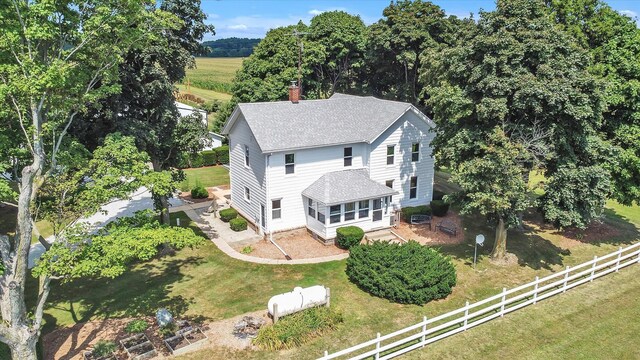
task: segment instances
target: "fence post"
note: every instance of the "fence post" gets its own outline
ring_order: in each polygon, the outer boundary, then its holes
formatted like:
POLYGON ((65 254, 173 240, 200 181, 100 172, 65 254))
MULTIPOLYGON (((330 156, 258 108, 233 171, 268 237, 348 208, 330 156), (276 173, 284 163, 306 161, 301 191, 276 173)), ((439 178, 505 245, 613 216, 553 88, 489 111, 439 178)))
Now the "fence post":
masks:
POLYGON ((619 272, 620 265, 620 261, 622 252, 622 247, 619 247, 617 260, 616 265, 616 272, 619 272))
POLYGON ((328 350, 325 350, 324 354, 324 358, 327 358, 329 354, 328 355, 328 350))
POLYGON ((504 315, 505 310, 506 294, 506 288, 503 287, 502 296, 501 307, 501 311, 500 316, 503 317, 504 315))
POLYGON ((326 290, 326 302, 325 306, 328 307, 330 307, 330 288, 327 287, 326 290))
POLYGON ((422 348, 423 347, 427 344, 425 344, 426 340, 427 321, 427 317, 425 315, 423 318, 422 334, 423 333, 421 340, 422 344, 422 348))
POLYGON ((594 256, 594 260, 593 264, 590 278, 590 282, 592 282, 594 278, 595 270, 595 269, 597 262, 598 257, 596 256, 594 256))
POLYGON ((569 277, 570 266, 567 266, 566 268, 566 272, 564 277, 563 292, 564 293, 566 292, 567 288, 568 277, 569 277))
POLYGON ((465 309, 464 322, 463 328, 466 332, 468 323, 469 305, 469 301, 466 301, 465 309))
POLYGON ((377 337, 376 350, 375 359, 378 360, 380 356, 379 347, 380 349, 380 337, 381 337, 380 333, 377 333, 377 337))
POLYGON ((539 282, 539 278, 537 275, 535 278, 534 292, 533 297, 533 304, 535 305, 537 302, 537 298, 539 282))

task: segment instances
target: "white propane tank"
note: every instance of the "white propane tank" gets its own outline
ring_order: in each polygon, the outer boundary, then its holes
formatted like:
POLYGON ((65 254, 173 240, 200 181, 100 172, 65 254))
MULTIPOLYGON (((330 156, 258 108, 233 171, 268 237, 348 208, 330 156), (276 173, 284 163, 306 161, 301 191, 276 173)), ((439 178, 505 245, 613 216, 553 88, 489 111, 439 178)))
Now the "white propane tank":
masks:
POLYGON ((289 292, 273 296, 268 302, 268 311, 270 315, 274 316, 274 304, 277 304, 278 316, 292 314, 312 306, 316 304, 325 302, 327 292, 325 286, 317 285, 307 288, 295 287, 292 292, 289 292))

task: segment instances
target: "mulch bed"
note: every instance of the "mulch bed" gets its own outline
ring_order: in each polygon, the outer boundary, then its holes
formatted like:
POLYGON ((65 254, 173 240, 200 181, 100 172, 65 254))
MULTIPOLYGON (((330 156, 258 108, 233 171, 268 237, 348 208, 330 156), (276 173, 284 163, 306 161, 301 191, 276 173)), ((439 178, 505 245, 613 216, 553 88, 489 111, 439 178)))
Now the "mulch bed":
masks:
MULTIPOLYGON (((347 253, 347 251, 339 248, 334 245, 323 245, 312 237, 305 228, 274 234, 273 237, 274 241, 293 259, 316 258, 347 253)), ((263 258, 276 259, 280 259, 284 260, 285 256, 268 240, 262 240, 250 246, 254 249, 249 255, 263 258)), ((244 246, 241 246, 235 249, 240 252, 244 246)))
POLYGON ((206 198, 198 199, 193 199, 190 192, 182 192, 177 196, 181 199, 192 203, 200 203, 210 201, 217 198, 214 194, 213 186, 209 188, 207 188, 208 194, 210 195, 206 198))
POLYGON ((414 240, 425 245, 446 245, 459 244, 464 242, 464 229, 462 225, 462 220, 458 214, 453 211, 449 211, 445 217, 433 217, 431 226, 431 230, 427 224, 412 225, 402 220, 398 228, 392 228, 392 230, 407 240, 414 240), (457 235, 453 236, 436 230, 436 225, 442 220, 446 220, 454 223, 457 227, 457 235))

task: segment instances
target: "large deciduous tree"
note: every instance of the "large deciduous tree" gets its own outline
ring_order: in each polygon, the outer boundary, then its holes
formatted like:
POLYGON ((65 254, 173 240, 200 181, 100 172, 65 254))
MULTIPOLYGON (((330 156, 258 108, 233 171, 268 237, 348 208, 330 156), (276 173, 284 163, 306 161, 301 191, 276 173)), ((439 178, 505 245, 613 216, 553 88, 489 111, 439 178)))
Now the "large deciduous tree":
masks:
MULTIPOLYGON (((72 131, 91 148, 96 139, 101 139, 103 135, 115 131, 135 137, 139 148, 149 154, 155 172, 167 171, 176 166, 181 152, 200 150, 207 135, 207 125, 198 117, 190 116, 181 118, 174 101, 175 84, 184 78, 186 68, 195 66, 194 56, 205 51, 200 42, 205 33, 213 31, 213 26, 204 24, 207 15, 200 10, 200 1, 182 0, 167 0, 160 3, 159 10, 174 14, 177 20, 172 27, 162 31, 162 35, 143 48, 130 50, 119 67, 119 83, 121 91, 102 101, 102 106, 84 116, 86 121, 81 122, 72 131)), ((157 209, 161 211, 163 223, 169 223, 168 198, 176 190, 166 186, 156 186, 152 192, 157 209)), ((169 177, 158 176, 158 180, 169 177)))
POLYGON ((542 1, 498 1, 495 12, 482 12, 476 29, 465 34, 452 49, 446 49, 439 54, 427 53, 424 60, 430 63, 422 75, 431 97, 428 102, 433 108, 437 124, 436 155, 440 163, 451 168, 454 177, 462 186, 460 198, 465 200, 466 208, 475 208, 497 220, 497 237, 493 257, 502 257, 506 248, 506 232, 502 227, 519 222, 514 215, 523 209, 525 188, 528 173, 533 169, 542 169, 549 180, 540 204, 546 219, 560 226, 583 226, 601 211, 608 189, 608 172, 602 164, 606 154, 606 145, 598 137, 597 130, 601 123, 602 104, 601 85, 587 70, 589 58, 576 42, 552 21, 542 1))
MULTIPOLYGON (((50 290, 51 276, 41 276, 38 293, 31 295, 36 305, 29 309, 25 300, 25 285, 28 274, 28 255, 34 227, 32 207, 43 187, 61 168, 59 156, 71 142, 67 140, 67 131, 75 121, 100 99, 118 92, 117 69, 125 54, 135 47, 143 48, 151 40, 158 37, 175 19, 165 13, 147 11, 152 4, 137 0, 38 1, 0 0, 0 105, 1 135, 8 136, 17 132, 20 136, 10 161, 15 169, 12 180, 18 183, 16 235, 12 237, 0 236, 0 258, 3 270, 0 280, 0 308, 2 319, 0 326, 0 340, 9 346, 14 359, 36 360, 36 343, 40 334, 44 309, 50 290)), ((114 186, 126 185, 128 177, 111 177, 114 186)), ((7 158, 0 161, 6 167, 7 158)))

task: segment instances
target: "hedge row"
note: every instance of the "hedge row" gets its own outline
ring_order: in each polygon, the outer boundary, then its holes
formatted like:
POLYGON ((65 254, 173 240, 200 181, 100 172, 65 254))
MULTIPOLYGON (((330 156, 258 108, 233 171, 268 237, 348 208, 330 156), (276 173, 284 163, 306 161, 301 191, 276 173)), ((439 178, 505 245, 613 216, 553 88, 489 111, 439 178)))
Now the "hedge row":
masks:
POLYGON ((178 161, 178 168, 196 168, 206 166, 211 166, 221 164, 229 164, 229 148, 226 144, 222 146, 211 150, 203 151, 197 154, 182 153, 178 161))
POLYGON ((408 207, 404 207, 401 209, 403 218, 406 222, 410 222, 411 220, 411 216, 414 215, 431 215, 431 207, 427 205, 422 205, 424 206, 408 207))

